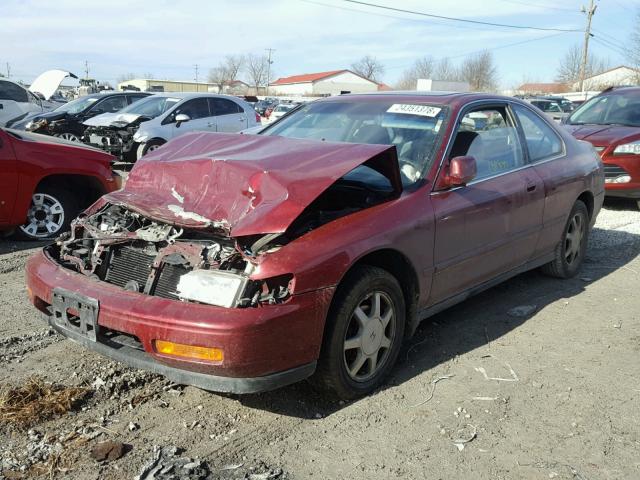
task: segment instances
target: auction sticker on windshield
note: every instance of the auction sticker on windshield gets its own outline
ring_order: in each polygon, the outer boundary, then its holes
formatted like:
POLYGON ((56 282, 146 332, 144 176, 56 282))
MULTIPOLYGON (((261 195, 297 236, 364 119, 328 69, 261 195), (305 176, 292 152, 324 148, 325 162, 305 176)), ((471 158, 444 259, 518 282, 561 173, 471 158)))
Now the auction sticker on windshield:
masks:
POLYGON ((387 113, 399 113, 415 115, 430 117, 435 117, 441 112, 442 108, 425 105, 411 104, 393 104, 387 111, 387 113))

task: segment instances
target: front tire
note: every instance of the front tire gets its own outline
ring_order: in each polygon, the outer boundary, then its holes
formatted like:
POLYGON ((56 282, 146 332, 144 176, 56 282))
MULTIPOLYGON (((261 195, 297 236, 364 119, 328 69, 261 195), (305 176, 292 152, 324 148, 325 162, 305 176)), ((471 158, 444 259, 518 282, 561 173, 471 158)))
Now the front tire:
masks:
POLYGON ((141 143, 138 147, 137 152, 137 160, 138 160, 148 153, 151 152, 166 143, 164 140, 158 139, 152 139, 145 143, 141 143))
POLYGON ((578 272, 585 257, 588 243, 589 227, 589 215, 587 207, 582 201, 577 200, 572 209, 564 229, 562 238, 556 247, 553 261, 543 266, 542 271, 546 274, 558 278, 566 279, 575 276, 578 272))
POLYGON ((82 143, 80 138, 76 135, 72 133, 68 132, 65 132, 57 134, 55 136, 62 139, 77 143, 82 143))
POLYGON ((384 269, 370 266, 360 266, 352 270, 338 288, 328 315, 322 347, 317 369, 311 381, 317 386, 343 399, 351 399, 370 393, 382 383, 396 362, 404 338, 405 322, 405 303, 401 287, 396 278, 384 269))
POLYGON ((32 196, 32 200, 27 215, 27 222, 16 229, 16 235, 21 238, 32 240, 41 240, 54 238, 68 229, 71 221, 77 214, 79 210, 76 198, 70 193, 61 188, 51 187, 42 187, 32 196))

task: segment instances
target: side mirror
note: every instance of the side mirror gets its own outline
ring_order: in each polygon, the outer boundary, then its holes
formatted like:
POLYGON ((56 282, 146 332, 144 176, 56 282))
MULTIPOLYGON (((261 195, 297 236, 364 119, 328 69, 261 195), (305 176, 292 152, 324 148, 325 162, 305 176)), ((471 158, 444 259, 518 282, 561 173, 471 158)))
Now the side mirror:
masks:
POLYGON ((181 123, 187 122, 191 120, 191 119, 188 115, 184 114, 177 114, 175 117, 176 128, 177 127, 179 127, 181 123))
POLYGON ((452 188, 450 187, 464 186, 476 177, 477 173, 477 167, 475 158, 472 156, 459 156, 451 159, 449 165, 449 171, 446 180, 446 186, 452 188))

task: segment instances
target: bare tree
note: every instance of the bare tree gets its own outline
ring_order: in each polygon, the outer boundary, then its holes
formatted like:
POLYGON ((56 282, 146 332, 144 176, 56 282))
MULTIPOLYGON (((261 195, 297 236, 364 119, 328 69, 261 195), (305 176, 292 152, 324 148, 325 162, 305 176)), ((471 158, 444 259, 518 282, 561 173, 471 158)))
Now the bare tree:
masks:
POLYGON ((449 58, 442 58, 437 64, 433 73, 434 80, 451 81, 455 81, 459 80, 459 73, 458 69, 449 58))
MULTIPOLYGON (((582 60, 582 47, 576 44, 567 51, 562 58, 556 74, 556 81, 563 83, 572 85, 580 80, 580 68, 582 60)), ((597 57, 592 53, 588 55, 587 62, 585 69, 585 77, 593 76, 608 69, 610 64, 609 59, 597 57)), ((638 45, 640 54, 640 38, 639 36, 638 45)))
POLYGON ((130 72, 118 76, 116 79, 116 82, 119 83, 125 82, 129 80, 140 78, 147 79, 151 79, 155 78, 153 74, 148 72, 141 75, 139 75, 135 73, 130 72))
POLYGON ((412 90, 417 88, 417 80, 422 78, 425 79, 432 78, 436 63, 432 56, 426 56, 416 60, 410 68, 404 71, 396 86, 398 89, 405 90, 412 90))
POLYGON ((494 91, 497 87, 497 68, 494 63, 493 56, 490 51, 485 51, 466 58, 462 63, 459 70, 461 80, 468 82, 472 91, 494 91))
POLYGON ((259 89, 266 84, 267 80, 268 62, 268 57, 265 55, 256 55, 252 54, 247 56, 245 69, 247 74, 250 86, 254 87, 256 90, 256 94, 259 94, 259 89))
POLYGON ((137 78, 136 74, 134 73, 129 72, 129 73, 122 74, 115 78, 117 83, 121 83, 137 78))
POLYGON ((640 11, 640 7, 636 11, 636 15, 633 29, 629 39, 629 44, 626 53, 630 64, 636 71, 633 80, 635 84, 640 84, 640 11))
POLYGON ((218 88, 218 92, 222 93, 225 85, 232 81, 237 79, 239 73, 245 62, 244 56, 240 55, 227 55, 219 65, 211 69, 208 76, 209 82, 215 84, 218 88))
POLYGON ((384 65, 378 61, 376 57, 370 55, 366 55, 357 61, 351 64, 351 69, 356 73, 368 79, 377 83, 384 73, 385 69, 384 65))

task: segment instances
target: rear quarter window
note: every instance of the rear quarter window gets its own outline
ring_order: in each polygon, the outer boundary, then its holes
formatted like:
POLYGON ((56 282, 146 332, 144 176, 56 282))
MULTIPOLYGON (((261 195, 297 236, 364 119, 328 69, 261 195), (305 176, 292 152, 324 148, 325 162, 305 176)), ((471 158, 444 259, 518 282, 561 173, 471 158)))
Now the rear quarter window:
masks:
POLYGON ((529 157, 532 162, 538 161, 562 154, 563 150, 563 143, 558 134, 539 116, 530 110, 515 104, 514 111, 519 121, 525 136, 529 157))

